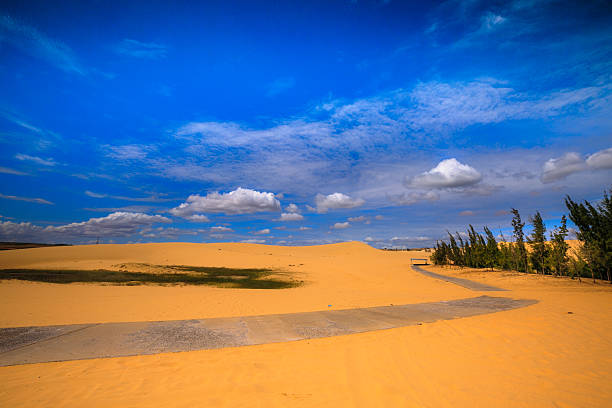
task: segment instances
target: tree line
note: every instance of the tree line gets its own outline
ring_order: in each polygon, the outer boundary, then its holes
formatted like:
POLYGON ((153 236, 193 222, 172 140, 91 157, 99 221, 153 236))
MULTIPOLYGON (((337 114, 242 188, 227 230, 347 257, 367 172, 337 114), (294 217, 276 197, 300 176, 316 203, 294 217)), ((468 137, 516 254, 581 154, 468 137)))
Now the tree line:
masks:
POLYGON ((431 256, 432 262, 437 265, 451 265, 495 269, 510 270, 559 276, 584 277, 589 276, 595 279, 605 279, 612 283, 612 187, 609 195, 605 190, 603 198, 599 203, 593 204, 587 201, 576 202, 568 195, 564 198, 569 218, 576 227, 576 237, 582 244, 579 250, 571 257, 568 252, 569 246, 565 240, 569 233, 566 214, 562 216, 560 225, 554 227, 547 237, 547 230, 539 210, 528 219, 532 227, 531 234, 526 235, 524 231, 525 223, 517 209, 512 208, 512 241, 508 242, 500 230, 499 242, 487 225, 483 229, 484 234, 478 233, 470 223, 465 235, 457 233, 453 234, 448 232, 448 242, 443 240, 437 241, 431 256))

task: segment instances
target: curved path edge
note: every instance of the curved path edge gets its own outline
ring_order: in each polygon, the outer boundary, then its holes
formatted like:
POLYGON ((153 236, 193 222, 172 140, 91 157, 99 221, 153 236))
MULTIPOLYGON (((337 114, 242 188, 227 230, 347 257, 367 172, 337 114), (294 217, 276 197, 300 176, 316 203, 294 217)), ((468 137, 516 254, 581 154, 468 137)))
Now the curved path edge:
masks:
POLYGON ((471 280, 444 275, 425 270, 415 265, 411 265, 412 269, 421 274, 437 279, 456 284, 465 288, 475 291, 508 291, 505 289, 496 287, 477 282, 471 280))
POLYGON ((285 314, 170 321, 109 323, 9 328, 0 329, 0 366, 99 358, 103 358, 213 349, 310 339, 342 335, 407 326, 510 310, 535 304, 536 300, 520 300, 498 297, 481 296, 473 298, 436 302, 339 310, 285 314))

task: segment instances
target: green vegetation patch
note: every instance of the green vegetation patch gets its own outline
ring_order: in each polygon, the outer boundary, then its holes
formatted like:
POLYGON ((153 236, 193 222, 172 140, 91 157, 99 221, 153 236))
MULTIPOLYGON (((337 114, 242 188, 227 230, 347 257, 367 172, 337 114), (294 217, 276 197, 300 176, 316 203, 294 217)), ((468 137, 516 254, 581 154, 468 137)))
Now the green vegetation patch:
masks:
POLYGON ((71 283, 102 283, 118 285, 136 285, 147 284, 170 285, 208 285, 220 287, 256 289, 282 289, 300 286, 303 282, 290 279, 284 279, 269 276, 272 275, 284 277, 285 273, 271 269, 259 268, 250 268, 244 269, 217 267, 202 267, 178 265, 167 266, 151 265, 173 273, 159 273, 116 271, 103 269, 93 270, 64 270, 42 269, 0 269, 0 279, 13 279, 29 281, 64 284, 71 283))

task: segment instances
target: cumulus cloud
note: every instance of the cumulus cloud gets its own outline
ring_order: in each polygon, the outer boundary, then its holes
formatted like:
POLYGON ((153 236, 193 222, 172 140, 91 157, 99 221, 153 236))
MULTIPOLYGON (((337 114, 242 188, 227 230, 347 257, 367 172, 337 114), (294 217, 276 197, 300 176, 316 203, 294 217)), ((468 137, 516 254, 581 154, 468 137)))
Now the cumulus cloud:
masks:
POLYGON ((420 247, 429 245, 433 240, 432 238, 425 236, 395 236, 391 238, 374 238, 370 236, 364 237, 364 241, 376 247, 395 248, 399 249, 409 247, 419 246, 420 247))
POLYGON ((259 235, 263 235, 270 234, 270 229, 266 228, 254 232, 252 233, 259 235))
POLYGON ((349 222, 341 222, 343 223, 337 222, 339 223, 335 223, 332 227, 332 229, 345 229, 351 226, 349 222))
MULTIPOLYGON (((389 200, 398 205, 411 205, 416 203, 420 201, 436 201, 440 198, 438 193, 433 191, 429 191, 425 192, 408 192, 398 195, 392 195, 388 196, 389 200)), ((381 218, 377 218, 378 220, 383 219, 381 218)))
POLYGON ((340 193, 335 193, 325 196, 318 193, 315 199, 316 207, 316 211, 319 213, 324 213, 331 209, 343 209, 354 208, 363 205, 365 201, 362 199, 356 199, 344 194, 340 193))
POLYGON ((266 242, 266 240, 264 239, 246 239, 239 242, 245 243, 260 244, 262 244, 266 242))
POLYGON ((277 220, 282 221, 300 221, 304 220, 304 216, 298 213, 282 213, 279 219, 277 220))
POLYGON ((470 186, 482 181, 482 176, 478 171, 469 165, 461 163, 454 158, 441 161, 437 166, 430 170, 414 177, 406 179, 406 185, 410 187, 425 188, 434 188, 438 189, 470 186))
POLYGON ((299 208, 296 204, 292 203, 285 207, 285 211, 288 213, 299 213, 299 208))
POLYGON ((612 148, 608 148, 597 152, 591 155, 587 158, 586 163, 590 168, 597 169, 608 169, 612 168, 612 148))
POLYGON ((218 233, 232 232, 233 230, 230 228, 222 226, 215 226, 210 228, 211 232, 218 233))
POLYGON ((274 194, 269 192, 259 192, 251 189, 237 188, 236 190, 226 193, 212 192, 203 197, 197 194, 191 195, 187 198, 186 202, 170 210, 170 213, 176 216, 186 218, 205 213, 222 213, 231 215, 238 214, 248 214, 260 212, 275 211, 280 211, 280 202, 276 199, 274 194))
POLYGON ((35 240, 45 242, 64 240, 71 241, 89 237, 123 237, 132 235, 143 227, 158 223, 171 223, 169 219, 160 215, 149 215, 142 213, 116 212, 100 218, 92 218, 87 221, 55 226, 42 227, 28 222, 16 223, 8 221, 0 223, 0 238, 7 240, 35 240))
POLYGON ((574 173, 582 171, 586 169, 585 163, 581 155, 575 152, 569 152, 560 157, 549 159, 544 165, 542 169, 542 173, 540 178, 543 183, 548 183, 566 178, 568 176, 574 173))
POLYGON ((136 232, 139 227, 156 223, 171 223, 169 219, 160 215, 150 215, 142 213, 118 212, 114 212, 105 217, 96 218, 92 218, 84 222, 72 223, 64 225, 46 227, 45 230, 67 235, 78 236, 127 236, 136 232))
POLYGON ((298 212, 300 212, 299 208, 296 204, 292 203, 285 207, 285 212, 283 212, 278 220, 279 221, 301 221, 305 218, 298 212))
POLYGON ((356 217, 350 217, 349 216, 348 221, 353 222, 364 222, 368 220, 368 218, 364 216, 358 216, 356 217))
POLYGON ((200 214, 193 214, 195 215, 186 216, 185 218, 190 221, 197 222, 210 222, 210 220, 206 215, 200 214))

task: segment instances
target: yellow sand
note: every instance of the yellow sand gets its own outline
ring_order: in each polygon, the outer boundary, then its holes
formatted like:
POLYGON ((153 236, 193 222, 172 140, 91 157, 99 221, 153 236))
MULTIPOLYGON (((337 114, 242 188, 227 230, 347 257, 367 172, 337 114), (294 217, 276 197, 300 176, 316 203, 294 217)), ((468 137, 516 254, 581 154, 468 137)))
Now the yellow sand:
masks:
MULTIPOLYGON (((113 406, 231 406, 284 407, 288 406, 515 407, 612 407, 612 392, 607 385, 612 375, 612 290, 609 284, 529 275, 461 271, 430 267, 434 270, 510 289, 493 295, 538 299, 540 303, 524 309, 384 331, 314 340, 238 348, 149 356, 52 363, 0 368, 0 406, 106 407, 113 406)), ((297 273, 309 283, 303 287, 273 291, 200 287, 130 287, 0 282, 0 326, 170 319, 292 312, 343 308, 423 302, 483 295, 409 271, 409 258, 424 254, 380 251, 355 243, 326 246, 298 248, 234 244, 163 244, 42 248, 0 253, 0 267, 47 267, 100 268, 123 262, 245 267, 280 267, 297 273)))

